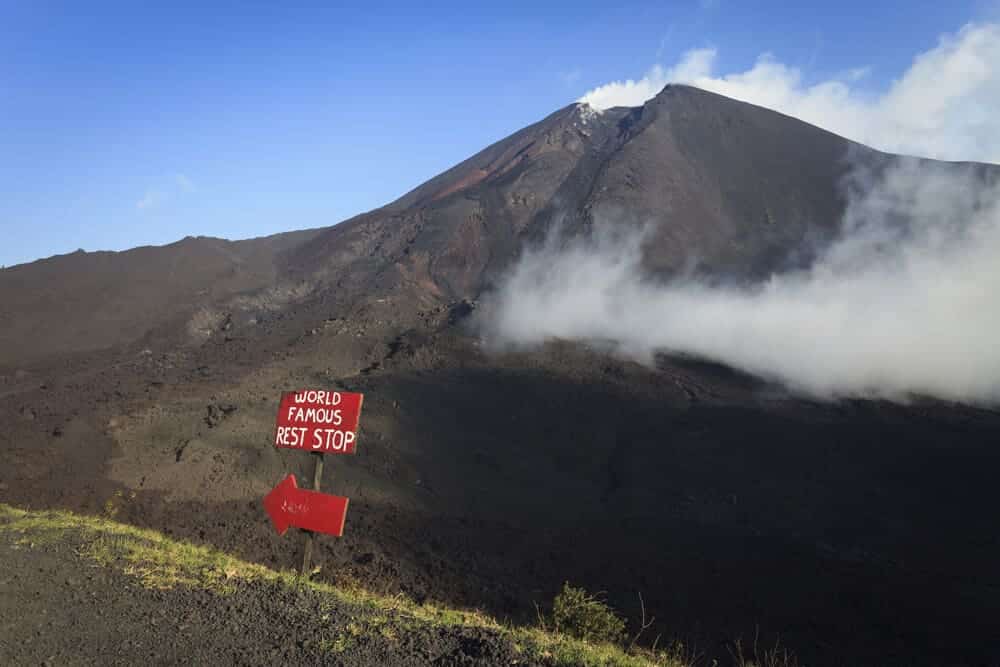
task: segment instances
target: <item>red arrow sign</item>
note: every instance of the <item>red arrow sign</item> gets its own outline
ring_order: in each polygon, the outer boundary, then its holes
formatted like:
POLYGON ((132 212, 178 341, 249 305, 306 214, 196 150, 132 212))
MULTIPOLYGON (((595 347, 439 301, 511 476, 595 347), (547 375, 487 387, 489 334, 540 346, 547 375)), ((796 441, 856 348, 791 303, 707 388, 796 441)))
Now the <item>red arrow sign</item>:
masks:
POLYGON ((279 535, 283 535, 290 525, 312 531, 342 536, 349 498, 325 494, 319 492, 299 489, 294 474, 289 474, 264 498, 264 505, 279 535))

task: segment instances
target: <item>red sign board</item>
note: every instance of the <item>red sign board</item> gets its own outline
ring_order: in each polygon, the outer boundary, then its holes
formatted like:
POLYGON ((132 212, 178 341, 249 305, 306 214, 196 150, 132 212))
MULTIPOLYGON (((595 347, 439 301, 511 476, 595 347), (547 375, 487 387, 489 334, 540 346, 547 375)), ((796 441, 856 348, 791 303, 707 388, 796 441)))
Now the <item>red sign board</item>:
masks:
POLYGON ((276 447, 295 449, 324 453, 354 454, 360 413, 364 394, 321 390, 301 390, 282 394, 280 403, 274 441, 276 447))
POLYGON ((299 489, 294 474, 289 474, 264 498, 264 505, 279 535, 283 535, 291 525, 310 531, 342 536, 349 498, 337 496, 307 490, 299 489))

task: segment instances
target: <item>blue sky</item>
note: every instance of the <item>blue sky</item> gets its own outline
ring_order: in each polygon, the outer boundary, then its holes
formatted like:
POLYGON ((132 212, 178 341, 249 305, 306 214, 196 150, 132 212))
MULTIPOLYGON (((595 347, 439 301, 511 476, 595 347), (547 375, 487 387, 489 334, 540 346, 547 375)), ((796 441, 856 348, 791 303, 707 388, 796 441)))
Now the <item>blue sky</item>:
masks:
POLYGON ((75 250, 124 249, 138 245, 167 243, 195 233, 236 239, 331 224, 387 202, 478 150, 610 81, 643 77, 653 65, 672 66, 693 49, 715 49, 714 73, 745 72, 765 53, 800 72, 803 86, 838 78, 859 67, 871 68, 851 86, 856 99, 877 96, 906 72, 915 58, 970 21, 996 21, 995 2, 795 3, 696 1, 679 3, 467 3, 404 4, 182 3, 110 3, 0 2, 0 264, 8 265, 75 250))

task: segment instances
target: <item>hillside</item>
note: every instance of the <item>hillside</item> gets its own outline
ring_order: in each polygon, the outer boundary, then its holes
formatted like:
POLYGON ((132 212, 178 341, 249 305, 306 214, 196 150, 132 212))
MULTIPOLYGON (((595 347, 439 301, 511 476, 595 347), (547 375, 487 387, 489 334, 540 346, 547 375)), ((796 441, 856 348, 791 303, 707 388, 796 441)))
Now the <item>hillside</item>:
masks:
MULTIPOLYGON (((298 246, 315 236, 320 230, 308 230, 236 242, 206 237, 190 237, 162 247, 142 247, 123 252, 77 252, 10 267, 0 273, 0 365, 23 364, 62 354, 103 349, 136 341, 160 326, 199 335, 199 327, 207 326, 197 316, 207 307, 238 294, 257 291, 273 285, 278 278, 277 260, 284 251, 298 246)), ((170 342, 183 338, 174 334, 170 342)))
MULTIPOLYGON (((481 304, 527 244, 649 224, 654 232, 643 246, 643 267, 658 278, 689 274, 746 285, 785 268, 808 265, 812 253, 837 235, 845 204, 842 179, 852 163, 879 170, 897 160, 780 114, 684 86, 670 86, 642 107, 601 112, 573 104, 488 148, 384 207, 322 230, 240 242, 192 238, 167 247, 63 256, 0 271, 0 395, 0 503, 101 514, 111 501, 120 520, 282 570, 299 561, 298 540, 274 536, 259 502, 288 471, 307 478, 309 457, 270 446, 279 393, 306 385, 365 392, 358 455, 328 461, 323 489, 352 498, 343 539, 320 539, 317 561, 324 583, 356 582, 377 593, 475 609, 526 624, 567 580, 601 592, 630 618, 638 617, 638 592, 658 620, 648 636, 678 639, 726 662, 732 638, 759 635, 767 645, 779 638, 809 665, 986 664, 1000 652, 1000 593, 992 472, 999 464, 1000 412, 921 398, 903 404, 856 400, 822 403, 714 363, 663 354, 650 366, 624 360, 596 346, 553 340, 540 349, 498 353, 485 349, 474 323, 481 304)), ((997 179, 999 169, 981 165, 980 178, 997 179)))

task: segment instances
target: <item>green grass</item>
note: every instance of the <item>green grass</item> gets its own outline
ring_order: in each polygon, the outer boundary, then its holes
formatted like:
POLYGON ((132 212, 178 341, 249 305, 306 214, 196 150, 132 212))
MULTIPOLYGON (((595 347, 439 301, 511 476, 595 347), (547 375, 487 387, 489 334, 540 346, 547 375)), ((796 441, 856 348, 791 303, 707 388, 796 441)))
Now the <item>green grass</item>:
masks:
POLYGON ((222 595, 232 592, 240 582, 263 581, 293 587, 304 587, 319 595, 357 608, 361 611, 342 633, 322 643, 322 649, 337 653, 346 652, 359 637, 379 636, 383 641, 397 642, 399 629, 424 624, 435 626, 488 628, 503 635, 528 658, 545 660, 557 665, 579 665, 591 667, 688 667, 689 661, 675 652, 627 651, 615 644, 589 642, 540 628, 503 625, 480 611, 456 609, 428 603, 418 604, 401 595, 391 596, 377 595, 358 586, 337 586, 304 580, 291 570, 279 571, 242 560, 210 548, 172 539, 157 532, 116 522, 111 519, 53 510, 26 510, 0 504, 0 535, 11 535, 17 544, 33 549, 65 540, 75 545, 80 555, 104 566, 121 568, 145 587, 163 589, 183 586, 207 589, 222 595))

